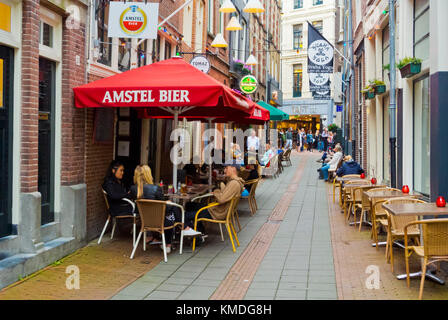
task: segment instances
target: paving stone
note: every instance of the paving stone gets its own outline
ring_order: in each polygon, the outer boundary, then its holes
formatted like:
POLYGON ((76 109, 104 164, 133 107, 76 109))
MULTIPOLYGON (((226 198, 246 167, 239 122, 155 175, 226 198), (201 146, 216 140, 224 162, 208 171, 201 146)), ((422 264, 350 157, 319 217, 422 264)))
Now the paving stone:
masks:
POLYGON ((217 288, 205 286, 191 286, 181 294, 178 298, 180 300, 185 300, 189 299, 198 300, 204 300, 209 299, 209 298, 213 293, 216 289, 217 288))
POLYGON ((187 285, 173 284, 172 284, 165 283, 161 285, 156 289, 159 291, 167 291, 182 292, 188 287, 187 285))
POLYGON ((179 292, 169 291, 161 291, 157 290, 155 291, 154 291, 146 297, 145 296, 145 300, 164 300, 166 299, 171 300, 176 299, 180 294, 179 292))
POLYGON ((296 300, 305 299, 306 297, 306 290, 287 290, 281 289, 283 290, 278 290, 276 294, 276 298, 285 298, 291 300, 296 300))

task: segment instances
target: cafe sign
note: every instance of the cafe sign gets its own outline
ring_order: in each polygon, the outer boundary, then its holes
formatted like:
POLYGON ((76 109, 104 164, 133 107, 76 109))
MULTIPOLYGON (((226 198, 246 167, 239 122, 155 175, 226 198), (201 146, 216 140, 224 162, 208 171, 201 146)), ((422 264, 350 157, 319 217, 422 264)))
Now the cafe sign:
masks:
POLYGON ((206 57, 202 56, 195 56, 190 62, 191 65, 195 67, 201 71, 206 74, 209 72, 210 68, 210 63, 209 61, 206 57))
POLYGON ((258 83, 256 78, 254 76, 250 75, 247 75, 243 77, 240 82, 240 88, 242 92, 246 94, 250 94, 254 93, 257 89, 257 87, 258 83))
POLYGON ((126 3, 122 2, 111 1, 109 11, 109 22, 108 37, 136 38, 149 39, 157 39, 158 10, 159 8, 159 3, 127 2, 126 3))

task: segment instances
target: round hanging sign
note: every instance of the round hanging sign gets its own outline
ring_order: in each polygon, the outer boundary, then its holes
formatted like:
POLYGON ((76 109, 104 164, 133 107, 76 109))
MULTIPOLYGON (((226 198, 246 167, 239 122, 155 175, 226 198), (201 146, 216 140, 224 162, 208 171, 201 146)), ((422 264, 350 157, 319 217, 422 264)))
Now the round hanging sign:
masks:
POLYGON ((250 75, 247 75, 243 77, 240 82, 240 88, 242 92, 246 94, 250 94, 254 93, 257 89, 257 87, 258 83, 256 78, 254 76, 250 75))
POLYGON ((206 57, 202 56, 195 56, 190 62, 190 64, 198 69, 204 73, 208 73, 210 69, 210 64, 209 60, 206 57))
POLYGON ((126 34, 133 35, 141 33, 145 28, 147 24, 147 17, 145 12, 140 8, 136 5, 131 5, 123 11, 120 17, 120 24, 121 28, 126 34))

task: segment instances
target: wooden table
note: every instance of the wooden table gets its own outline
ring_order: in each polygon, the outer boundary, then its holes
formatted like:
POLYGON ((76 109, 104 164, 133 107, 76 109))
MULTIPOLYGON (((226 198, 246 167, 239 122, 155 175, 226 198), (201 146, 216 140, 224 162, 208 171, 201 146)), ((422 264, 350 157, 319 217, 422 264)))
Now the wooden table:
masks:
POLYGON ((186 203, 190 201, 194 198, 205 194, 211 191, 209 185, 205 184, 197 184, 190 187, 186 187, 190 189, 187 193, 183 194, 178 193, 174 194, 165 194, 165 197, 174 202, 179 203, 177 202, 182 202, 182 204, 185 208, 186 203))
MULTIPOLYGON (((336 182, 340 182, 339 187, 339 196, 340 200, 339 203, 341 207, 342 205, 342 183, 345 182, 353 181, 366 180, 359 177, 347 177, 341 176, 343 177, 336 177, 335 180, 336 182)), ((333 190, 334 192, 334 189, 333 190)))
MULTIPOLYGON (((383 204, 382 207, 386 209, 391 214, 397 216, 408 216, 431 217, 444 215, 448 215, 448 207, 438 208, 435 203, 410 203, 402 204, 396 203, 398 204, 383 204)), ((435 276, 429 271, 427 271, 425 276, 429 279, 442 285, 446 282, 435 276)), ((411 273, 409 278, 421 278, 423 272, 419 272, 411 273)), ((407 274, 397 275, 397 279, 402 280, 406 279, 407 274)), ((423 244, 423 239, 421 239, 421 243, 423 244)))

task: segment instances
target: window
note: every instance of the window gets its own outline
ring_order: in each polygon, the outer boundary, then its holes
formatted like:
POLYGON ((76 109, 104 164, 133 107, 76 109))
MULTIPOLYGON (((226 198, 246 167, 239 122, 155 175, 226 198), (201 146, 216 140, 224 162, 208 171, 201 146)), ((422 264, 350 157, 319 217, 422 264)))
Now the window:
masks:
POLYGON ((172 56, 171 48, 171 44, 167 41, 165 41, 165 59, 170 59, 172 56))
POLYGON ((203 2, 200 2, 197 10, 196 23, 195 29, 196 31, 196 35, 194 47, 195 52, 202 52, 203 48, 203 33, 204 13, 204 6, 203 2))
POLYGON ((299 97, 301 97, 302 84, 302 80, 303 74, 302 76, 303 70, 301 63, 293 66, 293 96, 294 98, 299 97))
POLYGON ((138 58, 137 56, 138 62, 138 68, 147 64, 147 40, 144 40, 138 47, 138 58))
POLYGON ((303 7, 303 0, 294 0, 294 9, 304 8, 303 7))
POLYGON ((323 4, 323 0, 313 0, 313 4, 314 6, 318 5, 322 5, 323 4))
MULTIPOLYGON (((390 31, 389 26, 388 26, 383 29, 382 34, 382 50, 383 54, 382 59, 383 66, 390 64, 390 31)), ((383 70, 383 79, 385 79, 385 74, 390 72, 387 70, 383 70)))
POLYGON ((245 60, 246 42, 246 38, 247 28, 246 23, 245 21, 241 21, 242 30, 240 31, 241 41, 241 48, 239 56, 240 60, 245 60))
POLYGON ((317 21, 313 22, 313 25, 316 30, 322 35, 323 35, 323 22, 321 21, 317 21))
POLYGON ((294 50, 298 50, 302 49, 303 45, 303 25, 301 24, 299 25, 294 25, 293 28, 293 48, 294 50))
POLYGON ((390 101, 388 96, 383 99, 383 183, 387 184, 391 181, 390 174, 390 122, 389 107, 390 101))
POLYGON ((214 18, 215 4, 214 0, 209 0, 208 3, 208 18, 207 31, 213 34, 214 34, 214 18))
MULTIPOLYGON (((239 55, 239 49, 240 51, 239 42, 239 38, 241 29, 236 31, 233 31, 230 33, 232 38, 232 56, 234 60, 238 59, 239 55)), ((239 19, 240 21, 238 12, 235 12, 234 15, 239 22, 239 19)))
POLYGON ((102 0, 95 0, 95 12, 96 26, 97 38, 99 42, 99 56, 97 62, 110 66, 111 66, 111 58, 112 38, 107 38, 108 30, 108 22, 109 8, 108 1, 102 0))
POLYGON ((414 0, 414 56, 421 59, 425 60, 429 59, 429 49, 430 45, 429 40, 430 27, 429 4, 429 0, 414 0))
POLYGON ((414 82, 414 152, 414 190, 428 196, 430 195, 430 103, 429 80, 429 76, 414 82))
POLYGON ((126 71, 130 69, 130 55, 131 43, 131 39, 119 38, 119 45, 118 52, 119 50, 118 57, 118 69, 121 71, 126 71))
POLYGON ((48 47, 53 47, 53 27, 50 25, 42 21, 40 21, 40 28, 39 43, 48 47))
POLYGON ((184 8, 183 25, 183 32, 182 32, 184 37, 183 41, 189 46, 192 47, 192 41, 193 13, 193 2, 192 2, 184 8))

